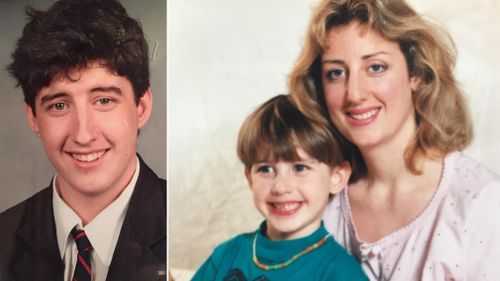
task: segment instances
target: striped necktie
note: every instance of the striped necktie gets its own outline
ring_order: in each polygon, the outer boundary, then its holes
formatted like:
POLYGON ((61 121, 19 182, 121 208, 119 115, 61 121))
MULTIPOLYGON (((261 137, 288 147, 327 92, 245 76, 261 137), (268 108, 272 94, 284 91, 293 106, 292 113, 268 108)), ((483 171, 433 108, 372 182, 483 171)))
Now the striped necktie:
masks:
POLYGON ((77 230, 76 226, 72 229, 71 233, 77 246, 78 252, 77 257, 77 261, 72 281, 91 281, 91 277, 92 275, 90 257, 92 247, 84 231, 82 230, 77 230))

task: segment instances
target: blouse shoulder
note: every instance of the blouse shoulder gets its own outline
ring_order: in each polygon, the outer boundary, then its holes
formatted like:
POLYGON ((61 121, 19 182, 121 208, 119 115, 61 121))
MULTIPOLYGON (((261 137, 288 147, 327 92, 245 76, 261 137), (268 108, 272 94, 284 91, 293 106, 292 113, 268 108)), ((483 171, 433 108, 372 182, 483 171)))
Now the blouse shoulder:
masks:
POLYGON ((453 173, 459 181, 463 183, 464 186, 469 185, 477 190, 492 183, 494 184, 498 184, 500 180, 500 176, 492 171, 483 164, 476 160, 462 153, 458 153, 455 157, 454 169, 453 173))
POLYGON ((466 279, 483 280, 500 280, 500 269, 496 264, 500 257, 500 220, 498 220, 498 213, 500 213, 500 176, 487 168, 485 165, 467 156, 461 154, 456 158, 453 178, 450 192, 455 200, 457 213, 463 214, 464 220, 460 225, 460 232, 464 239, 464 245, 467 261, 466 279))
POLYGON ((483 164, 472 158, 461 153, 456 153, 454 156, 454 162, 445 171, 445 173, 449 173, 450 180, 448 194, 455 201, 457 205, 466 208, 477 206, 477 208, 483 209, 485 204, 488 202, 498 203, 496 208, 491 210, 500 210, 500 176, 489 169, 483 164))

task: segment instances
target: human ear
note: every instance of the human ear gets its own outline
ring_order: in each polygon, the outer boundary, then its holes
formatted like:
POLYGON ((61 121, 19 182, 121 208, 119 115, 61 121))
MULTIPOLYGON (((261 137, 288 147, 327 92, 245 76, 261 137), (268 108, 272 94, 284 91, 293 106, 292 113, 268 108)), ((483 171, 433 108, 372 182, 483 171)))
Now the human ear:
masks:
POLYGON ((249 187, 252 191, 252 186, 251 171, 249 169, 245 169, 244 173, 245 175, 245 177, 247 181, 249 187))
POLYGON ((413 94, 418 88, 421 82, 421 77, 419 76, 414 75, 410 77, 410 87, 413 94))
POLYGON ((338 193, 347 186, 351 172, 351 167, 350 165, 346 160, 339 165, 333 168, 332 169, 331 174, 331 178, 330 193, 332 194, 336 194, 338 193))
POLYGON ((25 108, 25 115, 29 124, 30 127, 35 135, 39 137, 40 135, 37 117, 35 115, 31 106, 30 105, 26 105, 25 108))
POLYGON ((149 119, 152 111, 152 95, 151 90, 152 89, 148 88, 140 99, 137 105, 138 117, 138 128, 143 128, 149 119))

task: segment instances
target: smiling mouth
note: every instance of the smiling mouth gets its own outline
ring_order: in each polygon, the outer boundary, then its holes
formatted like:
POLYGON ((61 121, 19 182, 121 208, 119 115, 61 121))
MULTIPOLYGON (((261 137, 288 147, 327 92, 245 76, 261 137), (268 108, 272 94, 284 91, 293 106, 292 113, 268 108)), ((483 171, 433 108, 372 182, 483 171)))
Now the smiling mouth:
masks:
POLYGON ((379 109, 372 109, 372 110, 362 113, 357 113, 357 114, 350 112, 347 113, 349 117, 350 117, 356 120, 365 120, 369 119, 374 116, 374 115, 378 113, 379 109))
POLYGON ((91 162, 95 161, 99 159, 105 154, 107 150, 101 150, 103 151, 94 152, 86 154, 83 154, 71 153, 71 156, 75 159, 81 162, 91 162))

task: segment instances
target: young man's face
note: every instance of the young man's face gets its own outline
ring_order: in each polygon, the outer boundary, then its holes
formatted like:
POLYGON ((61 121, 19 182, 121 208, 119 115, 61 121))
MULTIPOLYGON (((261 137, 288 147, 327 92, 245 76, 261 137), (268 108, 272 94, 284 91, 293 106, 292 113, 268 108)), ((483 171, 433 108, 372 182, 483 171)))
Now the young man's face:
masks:
POLYGON ((254 202, 257 208, 266 219, 267 227, 267 235, 270 239, 277 240, 293 239, 308 236, 319 228, 324 210, 328 202, 330 194, 339 192, 347 183, 350 172, 349 164, 333 168, 310 157, 301 149, 296 150, 301 161, 289 162, 281 161, 256 163, 245 173, 253 194, 254 202))
POLYGON ((40 138, 49 159, 57 171, 57 188, 64 200, 70 200, 76 196, 84 196, 95 198, 100 195, 105 200, 112 201, 130 181, 136 166, 136 145, 138 129, 143 127, 149 118, 151 111, 151 94, 149 89, 136 105, 132 86, 128 79, 115 75, 106 68, 95 63, 88 68, 70 72, 70 78, 60 75, 55 77, 49 85, 38 92, 35 103, 36 109, 36 117, 32 112, 31 108, 27 105, 26 112, 31 128, 40 138))

